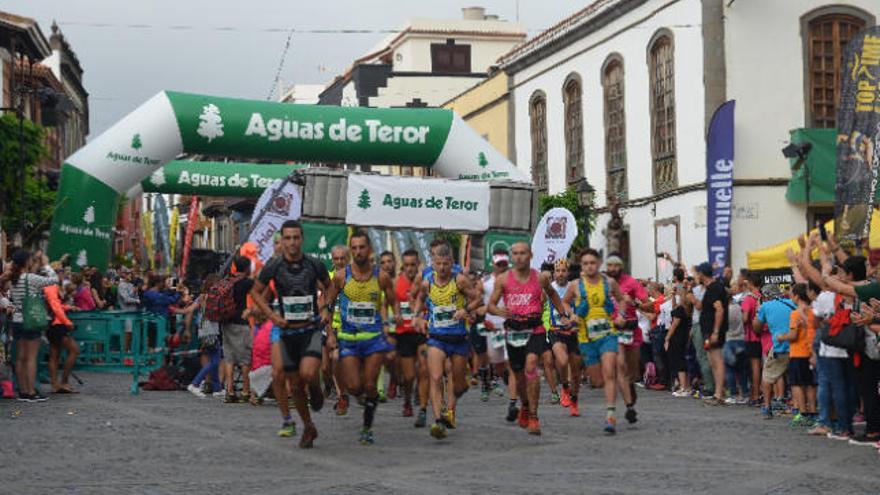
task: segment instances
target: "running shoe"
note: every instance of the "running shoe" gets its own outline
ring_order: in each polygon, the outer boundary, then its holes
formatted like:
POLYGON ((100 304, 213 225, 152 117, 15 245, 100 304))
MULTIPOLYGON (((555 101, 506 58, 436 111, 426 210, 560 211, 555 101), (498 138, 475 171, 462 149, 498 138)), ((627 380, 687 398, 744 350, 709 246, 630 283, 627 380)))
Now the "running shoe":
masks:
POLYGON ((559 402, 562 407, 570 407, 571 403, 570 396, 569 392, 564 387, 560 396, 560 400, 559 402))
POLYGON ((454 409, 449 409, 443 414, 442 419, 444 422, 446 427, 450 429, 456 429, 456 418, 454 409))
POLYGON ((346 415, 348 411, 349 403, 347 395, 343 395, 339 397, 335 406, 337 416, 342 416, 346 415))
POLYGON ((528 421, 527 432, 532 435, 541 435, 541 431, 539 419, 536 417, 530 417, 528 421))
POLYGON ((520 411, 519 410, 515 403, 509 404, 507 415, 505 419, 509 422, 513 422, 517 420, 520 411))
POLYGON ((440 440, 447 437, 447 433, 446 428, 440 420, 431 425, 430 431, 430 435, 435 439, 440 440))
POLYGON ((550 398, 550 404, 555 405, 560 403, 560 397, 558 393, 554 392, 552 392, 550 398))
POLYGON ((663 384, 658 382, 647 386, 648 389, 656 391, 665 391, 667 387, 663 384))
POLYGON ((826 436, 831 433, 832 430, 826 426, 819 424, 808 430, 807 434, 814 436, 826 436))
POLYGON ((426 425, 426 414, 427 416, 426 410, 422 409, 420 409, 418 413, 417 418, 414 424, 414 427, 418 428, 425 427, 426 425))
POLYGON ((35 391, 35 393, 30 395, 31 401, 32 402, 44 402, 49 400, 48 397, 42 395, 39 391, 35 391))
POLYGON ((738 405, 746 405, 750 402, 749 401, 748 399, 744 397, 739 397, 741 398, 736 398, 735 404, 738 405))
POLYGON ((578 403, 574 402, 570 404, 569 409, 569 415, 572 417, 578 417, 580 416, 578 403))
POLYGON ((277 436, 284 438, 287 438, 296 436, 296 423, 292 422, 284 422, 282 428, 277 432, 277 436))
POLYGON ((849 444, 853 445, 866 446, 875 446, 880 439, 880 435, 860 435, 849 438, 849 444))
POLYGON ((395 400, 398 394, 398 386, 396 380, 390 380, 387 392, 387 400, 395 400))
POLYGON ((616 432, 616 420, 614 417, 606 418, 605 423, 603 430, 607 435, 614 435, 616 432))
POLYGON ((489 400, 490 396, 490 392, 488 390, 484 390, 481 392, 480 399, 482 402, 486 402, 489 400))
POLYGON ((626 412, 625 413, 625 419, 629 422, 627 423, 633 424, 637 422, 638 421, 637 417, 637 413, 635 409, 633 408, 627 408, 626 412))
POLYGON ((318 438, 318 434, 317 430, 313 424, 309 424, 305 426, 305 427, 299 443, 299 447, 303 449, 308 449, 313 447, 314 440, 318 438))
POLYGON ((497 396, 502 397, 504 396, 504 391, 500 384, 497 381, 493 381, 492 387, 493 391, 497 396))
POLYGON ((404 404, 403 409, 402 416, 405 417, 412 417, 413 415, 413 410, 412 405, 407 403, 408 404, 404 404))
POLYGON ((20 402, 34 402, 31 395, 27 394, 19 393, 19 394, 16 400, 20 402))
POLYGON ((321 411, 324 405, 324 398, 323 393, 319 385, 309 385, 309 404, 313 412, 317 412, 321 411))
POLYGON ((773 415, 772 410, 771 408, 763 407, 761 407, 760 413, 763 418, 763 419, 768 420, 773 419, 773 415))
POLYGON ((211 394, 212 397, 217 398, 221 398, 225 397, 226 392, 225 391, 221 389, 212 393, 211 394))
POLYGON ((832 432, 827 434, 827 438, 835 440, 848 441, 849 441, 851 437, 850 433, 846 432, 832 432))
POLYGON ((528 424, 529 418, 529 411, 524 407, 519 410, 519 413, 517 419, 518 425, 522 428, 527 428, 529 423, 528 424))
POLYGON ((799 413, 795 415, 794 415, 790 421, 788 422, 789 427, 799 427, 803 426, 806 419, 806 417, 799 413))
POLYGON ((682 390, 680 389, 673 392, 672 391, 672 396, 678 398, 688 398, 692 396, 693 392, 688 390, 682 390))
POLYGON ((360 445, 370 445, 374 444, 373 433, 371 430, 366 428, 362 428, 360 432, 359 441, 360 445))

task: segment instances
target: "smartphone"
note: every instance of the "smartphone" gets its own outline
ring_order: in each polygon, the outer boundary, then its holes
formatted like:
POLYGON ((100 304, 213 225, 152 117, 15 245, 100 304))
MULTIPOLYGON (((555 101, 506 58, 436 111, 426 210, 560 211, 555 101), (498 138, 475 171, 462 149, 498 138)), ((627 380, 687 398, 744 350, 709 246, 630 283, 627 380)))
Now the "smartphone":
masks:
POLYGON ((823 222, 820 222, 818 226, 819 231, 821 240, 823 241, 827 241, 828 239, 828 235, 827 231, 823 222))
POLYGON ((170 283, 172 288, 176 288, 178 286, 179 280, 177 277, 173 277, 170 279, 170 283))

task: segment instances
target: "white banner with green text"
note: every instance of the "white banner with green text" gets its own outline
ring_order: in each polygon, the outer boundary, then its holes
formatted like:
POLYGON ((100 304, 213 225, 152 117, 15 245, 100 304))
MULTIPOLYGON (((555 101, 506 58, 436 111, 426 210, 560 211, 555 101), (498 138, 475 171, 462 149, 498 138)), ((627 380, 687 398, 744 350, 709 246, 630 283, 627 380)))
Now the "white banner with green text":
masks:
POLYGON ((482 232, 489 228, 489 215, 490 186, 488 182, 474 182, 459 180, 442 180, 372 175, 350 174, 348 180, 346 222, 351 225, 399 227, 418 229, 438 229, 455 231, 482 232))

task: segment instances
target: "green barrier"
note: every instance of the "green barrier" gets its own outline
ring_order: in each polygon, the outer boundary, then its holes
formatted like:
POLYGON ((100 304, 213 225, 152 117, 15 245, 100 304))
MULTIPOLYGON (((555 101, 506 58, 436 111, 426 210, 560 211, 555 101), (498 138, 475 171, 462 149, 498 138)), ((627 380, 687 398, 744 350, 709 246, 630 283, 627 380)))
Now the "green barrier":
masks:
POLYGON ((132 311, 109 311, 91 312, 70 312, 68 316, 75 326, 72 336, 78 343, 81 351, 74 369, 107 372, 131 372, 133 376, 131 391, 133 395, 139 394, 138 381, 142 373, 148 373, 162 366, 162 354, 166 351, 165 344, 168 333, 168 322, 166 318, 151 313, 132 311), (131 339, 127 350, 125 335, 129 324, 131 328, 131 339))

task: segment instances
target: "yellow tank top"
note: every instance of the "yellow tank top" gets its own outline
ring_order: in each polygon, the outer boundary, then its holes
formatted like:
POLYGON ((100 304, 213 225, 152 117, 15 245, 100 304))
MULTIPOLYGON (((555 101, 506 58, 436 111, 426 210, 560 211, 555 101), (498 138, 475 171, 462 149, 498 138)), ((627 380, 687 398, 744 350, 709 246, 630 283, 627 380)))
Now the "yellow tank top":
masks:
POLYGON ((340 300, 340 310, 342 322, 342 330, 339 335, 343 340, 366 340, 382 333, 381 296, 381 290, 378 280, 378 271, 374 271, 373 275, 366 281, 359 281, 351 274, 351 268, 346 268, 346 280, 340 300))
POLYGON ((452 280, 442 287, 436 284, 431 276, 429 287, 427 306, 429 312, 430 324, 430 332, 438 334, 460 333, 464 331, 465 327, 462 321, 458 321, 451 319, 456 311, 465 308, 465 298, 458 289, 454 276, 452 280))
MULTIPOLYGON (((605 294, 605 281, 603 277, 598 284, 590 284, 587 280, 582 278, 581 280, 586 294, 588 305, 588 311, 586 317, 581 317, 578 326, 578 342, 584 343, 599 339, 605 336, 616 332, 611 316, 607 312, 605 308, 606 299, 605 294)), ((581 305, 581 292, 579 283, 577 298, 577 306, 581 305)))
MULTIPOLYGON (((334 303, 331 325, 332 328, 338 332, 341 328, 341 314, 339 310, 339 304, 338 300, 334 303)), ((333 280, 335 276, 335 270, 329 273, 330 279, 333 280)))

